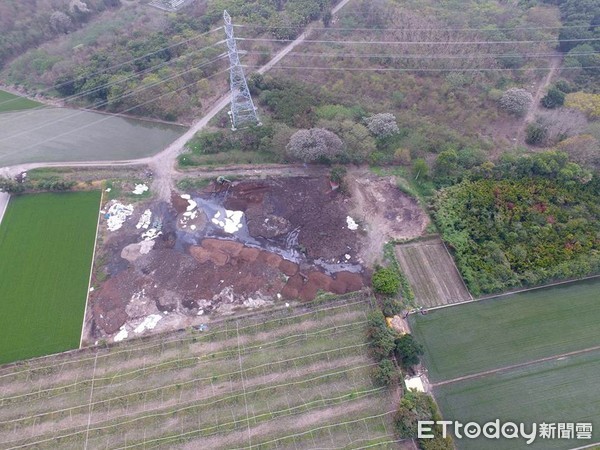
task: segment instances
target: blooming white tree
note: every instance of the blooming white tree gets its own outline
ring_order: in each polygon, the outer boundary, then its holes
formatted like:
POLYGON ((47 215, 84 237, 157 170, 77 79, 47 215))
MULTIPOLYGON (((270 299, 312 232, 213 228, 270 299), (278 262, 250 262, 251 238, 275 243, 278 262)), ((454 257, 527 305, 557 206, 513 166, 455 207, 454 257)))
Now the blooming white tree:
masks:
POLYGON ((319 128, 314 128, 310 129, 303 129, 298 131, 292 135, 286 148, 289 155, 295 158, 306 162, 325 161, 332 161, 338 159, 344 154, 343 147, 343 143, 339 137, 334 133, 325 129, 319 128))
POLYGON ((512 88, 505 91, 500 99, 500 104, 501 108, 512 114, 519 116, 523 116, 527 111, 533 100, 532 94, 523 89, 517 88, 512 88))
POLYGON ((399 128, 396 122, 396 119, 394 115, 390 113, 380 113, 364 119, 368 129, 377 137, 382 137, 394 134, 399 132, 399 128))

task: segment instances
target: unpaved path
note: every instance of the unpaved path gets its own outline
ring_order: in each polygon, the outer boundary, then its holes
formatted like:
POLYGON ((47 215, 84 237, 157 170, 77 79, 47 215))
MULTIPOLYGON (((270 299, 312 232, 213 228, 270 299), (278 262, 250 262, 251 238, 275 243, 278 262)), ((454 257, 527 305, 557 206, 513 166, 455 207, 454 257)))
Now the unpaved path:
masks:
POLYGON ((471 379, 480 378, 488 375, 519 368, 526 367, 543 362, 553 361, 568 357, 600 350, 600 346, 593 346, 585 349, 569 352, 525 362, 489 370, 456 378, 435 383, 431 383, 433 387, 435 387, 471 379))
POLYGON ((525 136, 525 131, 528 124, 534 121, 536 113, 540 107, 540 102, 548 87, 552 81, 560 65, 562 60, 561 56, 558 53, 550 59, 550 69, 548 73, 539 85, 533 98, 533 101, 528 110, 523 120, 522 126, 520 127, 517 138, 517 142, 520 144, 525 144, 524 140, 525 136))
MULTIPOLYGON (((54 163, 32 163, 0 168, 0 176, 13 177, 23 171, 44 167, 77 167, 123 165, 148 165, 154 173, 153 191, 157 194, 159 199, 170 202, 171 191, 174 186, 173 177, 177 172, 175 167, 176 159, 186 144, 198 131, 202 129, 224 108, 230 103, 230 94, 228 93, 216 101, 214 105, 202 118, 197 121, 180 137, 162 151, 151 157, 142 158, 133 160, 109 161, 72 162, 54 163)), ((303 33, 287 46, 282 49, 267 63, 258 69, 258 73, 263 74, 269 70, 297 46, 303 42, 315 24, 308 27, 303 33)), ((351 0, 343 0, 332 9, 332 14, 336 13, 351 0)))
POLYGON ((8 205, 10 197, 10 195, 6 193, 0 192, 0 225, 2 222, 3 217, 8 205))

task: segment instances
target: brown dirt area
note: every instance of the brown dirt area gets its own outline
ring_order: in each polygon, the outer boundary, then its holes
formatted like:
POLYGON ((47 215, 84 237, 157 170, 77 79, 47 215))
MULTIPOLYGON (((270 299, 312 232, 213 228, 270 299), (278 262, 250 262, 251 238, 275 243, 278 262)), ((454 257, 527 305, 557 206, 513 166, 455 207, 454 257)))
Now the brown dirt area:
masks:
POLYGON ((223 316, 250 309, 292 302, 313 300, 321 291, 342 294, 359 290, 369 284, 370 273, 367 265, 380 256, 384 241, 418 236, 425 228, 429 220, 416 201, 403 194, 389 179, 353 173, 348 176, 349 192, 333 191, 326 176, 319 174, 246 180, 220 185, 215 182, 201 191, 184 196, 174 192, 170 203, 150 199, 137 202, 118 230, 108 230, 109 210, 115 200, 103 205, 104 216, 101 220, 93 279, 84 332, 84 342, 140 335, 150 330, 165 331, 199 325, 223 316), (347 216, 353 217, 360 225, 357 230, 349 229, 347 216))
POLYGON ((369 243, 368 247, 364 249, 362 254, 364 262, 369 265, 374 264, 381 257, 384 244, 391 240, 406 240, 415 238, 423 235, 430 221, 429 217, 420 206, 417 200, 405 194, 398 188, 394 177, 379 177, 365 170, 358 170, 349 173, 346 181, 353 200, 352 217, 358 220, 364 225, 369 243))

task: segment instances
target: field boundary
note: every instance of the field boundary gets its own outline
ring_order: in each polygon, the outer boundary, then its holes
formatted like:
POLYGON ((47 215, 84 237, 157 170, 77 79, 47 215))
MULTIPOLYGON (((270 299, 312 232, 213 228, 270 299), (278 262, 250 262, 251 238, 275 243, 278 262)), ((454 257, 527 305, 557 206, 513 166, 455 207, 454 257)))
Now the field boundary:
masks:
POLYGON ((475 299, 474 298, 465 282, 463 277, 461 273, 456 264, 456 262, 454 258, 448 249, 446 244, 440 235, 440 239, 445 250, 448 255, 452 261, 454 267, 458 273, 461 281, 463 285, 471 300, 475 299))
POLYGON ((0 225, 1 225, 4 215, 8 207, 8 206, 10 199, 10 195, 6 193, 2 192, 0 192, 0 225))
MULTIPOLYGON (((508 297, 512 295, 546 288, 567 284, 579 282, 593 279, 600 278, 600 274, 597 274, 581 278, 554 282, 548 284, 506 292, 477 298, 470 300, 432 307, 424 308, 428 311, 432 311, 452 307, 473 303, 496 298, 508 297)), ((409 311, 409 314, 414 314, 419 312, 419 310, 409 311)))
POLYGON ((441 386, 457 382, 479 378, 504 371, 508 371, 519 368, 531 366, 542 362, 546 362, 560 359, 565 357, 578 355, 600 350, 600 345, 596 346, 583 349, 551 356, 528 361, 527 362, 515 364, 472 374, 459 377, 430 384, 433 387, 441 386))
MULTIPOLYGON (((80 336, 79 349, 81 349, 84 336, 86 317, 87 317, 88 305, 90 292, 93 273, 94 267, 95 258, 97 246, 98 235, 100 220, 101 211, 103 202, 103 196, 104 190, 101 190, 101 195, 99 203, 97 223, 95 232, 93 252, 91 260, 90 272, 86 294, 86 298, 82 323, 80 336)), ((0 213, 0 223, 2 217, 0 213)))

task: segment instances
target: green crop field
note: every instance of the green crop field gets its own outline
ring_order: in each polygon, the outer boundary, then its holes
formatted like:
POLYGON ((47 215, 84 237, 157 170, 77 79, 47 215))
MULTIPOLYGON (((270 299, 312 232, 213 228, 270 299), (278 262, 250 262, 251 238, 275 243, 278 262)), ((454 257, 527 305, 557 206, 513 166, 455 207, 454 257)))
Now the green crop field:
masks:
POLYGON ((0 364, 8 362, 77 348, 80 336, 93 250, 100 197, 100 192, 78 192, 72 193, 13 196, 0 226, 0 303, 2 310, 0 317, 0 364))
POLYGON ((0 90, 0 113, 5 112, 12 111, 16 111, 29 109, 36 108, 42 106, 42 104, 28 99, 23 97, 20 97, 4 91, 0 90))
POLYGON ((484 439, 463 439, 455 441, 461 450, 510 449, 527 448, 548 450, 573 448, 600 441, 600 384, 597 379, 600 369, 600 351, 568 357, 564 359, 544 362, 503 373, 499 373, 475 379, 439 386, 434 389, 436 399, 443 413, 445 420, 458 420, 464 423, 471 421, 481 423, 496 420, 526 423, 528 431, 532 422, 561 423, 592 423, 595 431, 592 440, 559 440, 551 441, 537 439, 533 445, 528 446, 522 441, 497 442, 484 439))
POLYGON ((425 348, 425 361, 435 397, 445 420, 474 421, 480 424, 495 420, 525 423, 529 431, 532 423, 592 423, 595 431, 592 440, 557 439, 552 441, 538 439, 529 447, 524 440, 499 441, 480 439, 454 439, 458 449, 566 449, 579 447, 600 440, 600 386, 597 382, 600 362, 600 279, 591 279, 433 311, 426 315, 411 316, 411 325, 415 335, 425 348))
POLYGON ((596 279, 542 289, 429 312, 427 315, 411 315, 411 324, 415 337, 425 346, 425 358, 431 382, 444 380, 487 370, 578 350, 600 344, 600 280, 596 279))

